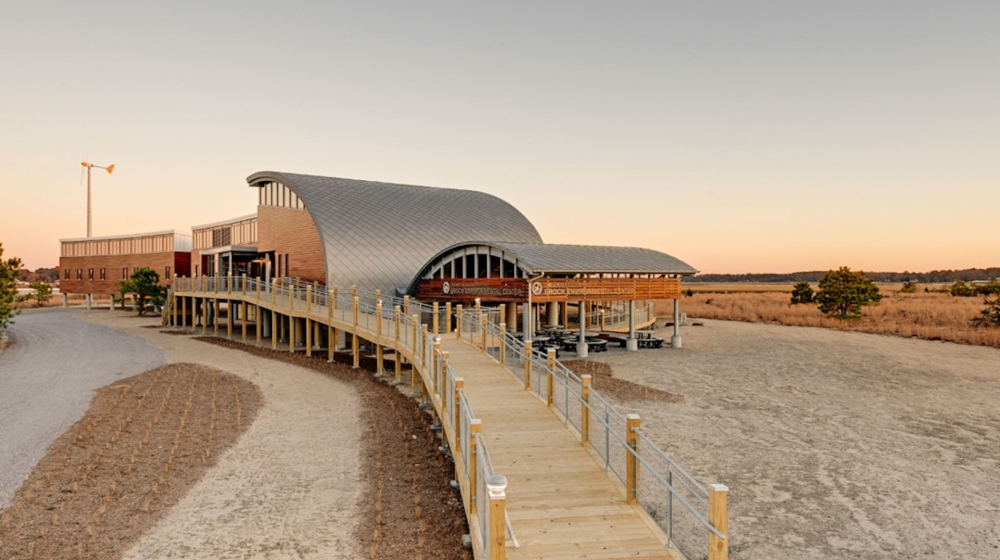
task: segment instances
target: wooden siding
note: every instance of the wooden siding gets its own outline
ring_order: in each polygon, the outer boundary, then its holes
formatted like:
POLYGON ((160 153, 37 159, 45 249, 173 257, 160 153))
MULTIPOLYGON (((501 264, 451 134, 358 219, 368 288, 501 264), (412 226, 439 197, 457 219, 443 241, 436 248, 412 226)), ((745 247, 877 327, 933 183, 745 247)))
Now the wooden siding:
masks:
MULTIPOLYGON (((313 220, 308 211, 267 206, 258 206, 258 252, 273 252, 281 254, 283 262, 287 254, 291 265, 290 270, 282 274, 305 281, 326 283, 326 272, 324 248, 313 220)), ((272 270, 275 270, 276 262, 272 262, 272 270)))

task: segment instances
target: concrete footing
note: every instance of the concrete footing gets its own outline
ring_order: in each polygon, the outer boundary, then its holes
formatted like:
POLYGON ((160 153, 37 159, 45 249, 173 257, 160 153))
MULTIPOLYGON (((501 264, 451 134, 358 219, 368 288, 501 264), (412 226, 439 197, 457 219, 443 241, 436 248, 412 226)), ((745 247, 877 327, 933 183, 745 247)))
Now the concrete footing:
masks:
POLYGON ((626 341, 626 351, 638 351, 638 340, 635 338, 627 338, 626 341))
POLYGON ((671 337, 671 347, 674 348, 682 348, 682 337, 679 335, 675 335, 671 337))
POLYGON ((586 342, 578 343, 577 342, 576 349, 577 358, 583 359, 588 357, 588 346, 586 342))

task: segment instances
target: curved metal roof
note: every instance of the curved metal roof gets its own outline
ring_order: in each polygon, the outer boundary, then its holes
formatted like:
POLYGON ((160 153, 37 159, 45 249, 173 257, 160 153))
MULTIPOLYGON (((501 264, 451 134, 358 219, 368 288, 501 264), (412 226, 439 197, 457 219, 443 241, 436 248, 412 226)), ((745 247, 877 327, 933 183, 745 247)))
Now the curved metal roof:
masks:
POLYGON ((409 293, 413 293, 420 281, 440 258, 462 247, 486 246, 501 250, 510 258, 515 259, 523 271, 531 276, 541 273, 554 274, 597 273, 693 275, 699 271, 676 257, 654 250, 642 248, 511 242, 500 241, 460 242, 445 249, 427 261, 412 281, 408 289, 409 293))
POLYGON ((248 177, 247 182, 252 186, 274 181, 289 187, 301 200, 314 221, 325 249, 327 284, 352 285, 371 290, 378 288, 389 294, 408 285, 424 264, 442 249, 468 239, 485 239, 526 243, 541 243, 541 236, 525 216, 508 203, 495 196, 475 191, 416 186, 268 171, 262 171, 248 177))

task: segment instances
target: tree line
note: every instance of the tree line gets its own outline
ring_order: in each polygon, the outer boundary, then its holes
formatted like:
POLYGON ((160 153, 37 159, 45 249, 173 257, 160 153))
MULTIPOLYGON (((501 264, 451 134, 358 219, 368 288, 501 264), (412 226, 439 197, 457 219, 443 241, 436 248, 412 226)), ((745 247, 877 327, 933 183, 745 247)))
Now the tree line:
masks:
MULTIPOLYGON (((875 282, 892 283, 912 282, 923 283, 949 283, 959 281, 969 282, 976 281, 988 281, 1000 278, 1000 267, 990 267, 953 270, 935 270, 927 272, 866 272, 866 276, 875 282)), ((819 282, 828 271, 805 271, 790 273, 749 273, 733 274, 703 273, 685 279, 685 282, 740 283, 779 283, 800 281, 813 282, 819 282)))

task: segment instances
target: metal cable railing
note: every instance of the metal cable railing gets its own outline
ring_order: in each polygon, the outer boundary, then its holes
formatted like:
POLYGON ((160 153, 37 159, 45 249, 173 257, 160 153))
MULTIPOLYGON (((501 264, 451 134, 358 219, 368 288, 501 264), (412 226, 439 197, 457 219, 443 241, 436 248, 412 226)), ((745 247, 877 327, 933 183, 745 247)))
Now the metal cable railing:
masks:
POLYGON ((634 430, 638 443, 634 449, 629 443, 629 430, 626 417, 597 390, 590 385, 585 392, 582 378, 552 356, 541 357, 534 349, 529 353, 525 344, 507 332, 501 332, 498 325, 483 321, 477 312, 464 310, 455 319, 461 323, 460 337, 488 354, 523 384, 528 376, 528 385, 532 393, 553 406, 564 423, 576 431, 603 462, 605 470, 611 471, 630 493, 628 482, 629 456, 635 457, 634 467, 638 472, 639 487, 634 489, 640 503, 687 558, 693 558, 688 551, 694 549, 683 546, 682 541, 699 542, 706 530, 725 540, 725 536, 707 521, 708 491, 667 454, 653 443, 644 431, 634 430))

